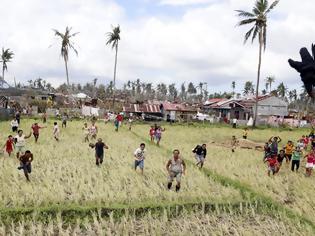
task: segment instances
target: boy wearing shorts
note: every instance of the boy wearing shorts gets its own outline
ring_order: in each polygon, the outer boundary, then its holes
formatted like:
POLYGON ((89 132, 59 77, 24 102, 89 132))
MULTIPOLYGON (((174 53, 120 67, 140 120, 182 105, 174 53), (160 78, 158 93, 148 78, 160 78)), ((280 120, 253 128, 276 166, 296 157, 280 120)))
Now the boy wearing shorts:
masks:
POLYGON ((202 146, 198 145, 194 148, 192 152, 195 154, 195 157, 197 161, 196 165, 199 166, 200 169, 202 169, 207 153, 206 144, 204 144, 200 145, 202 146))
POLYGON ((29 177, 29 173, 30 175, 32 169, 31 164, 33 160, 33 153, 32 155, 31 151, 27 150, 24 154, 19 157, 20 162, 20 166, 18 168, 19 170, 23 170, 27 181, 30 181, 29 177))
POLYGON ((307 159, 306 168, 306 174, 304 174, 308 177, 310 177, 312 173, 313 167, 314 169, 315 157, 315 153, 314 148, 309 154, 304 157, 305 158, 307 159))
POLYGON ((92 148, 95 148, 95 155, 96 161, 96 165, 99 166, 103 163, 104 155, 104 149, 108 149, 109 147, 103 142, 101 138, 99 138, 97 142, 97 143, 94 144, 90 144, 91 149, 92 148))
POLYGON ((135 160, 135 164, 134 167, 136 172, 137 168, 138 167, 139 167, 141 171, 142 176, 143 174, 144 167, 145 151, 145 144, 143 143, 141 143, 139 148, 136 149, 134 153, 135 160))

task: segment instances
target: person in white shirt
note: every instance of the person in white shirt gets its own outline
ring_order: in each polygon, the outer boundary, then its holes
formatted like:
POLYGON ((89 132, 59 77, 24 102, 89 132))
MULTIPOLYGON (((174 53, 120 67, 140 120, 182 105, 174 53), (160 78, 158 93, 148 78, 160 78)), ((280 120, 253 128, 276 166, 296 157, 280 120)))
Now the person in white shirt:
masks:
POLYGON ((26 136, 23 134, 23 130, 19 130, 17 135, 14 137, 16 153, 18 160, 20 156, 20 154, 24 154, 26 143, 26 139, 30 138, 32 133, 30 131, 30 134, 26 136))
POLYGON ((15 134, 18 130, 19 124, 16 118, 14 118, 11 122, 12 133, 13 132, 15 132, 15 134))
POLYGON ((237 126, 237 118, 233 118, 232 122, 233 124, 233 128, 236 128, 237 126))
POLYGON ((58 125, 57 122, 54 122, 53 135, 56 141, 59 141, 60 130, 58 125))
POLYGON ((136 172, 137 168, 138 167, 139 167, 141 171, 142 176, 143 174, 144 167, 145 151, 145 144, 143 143, 141 143, 139 148, 134 152, 135 161, 135 165, 134 166, 136 172))

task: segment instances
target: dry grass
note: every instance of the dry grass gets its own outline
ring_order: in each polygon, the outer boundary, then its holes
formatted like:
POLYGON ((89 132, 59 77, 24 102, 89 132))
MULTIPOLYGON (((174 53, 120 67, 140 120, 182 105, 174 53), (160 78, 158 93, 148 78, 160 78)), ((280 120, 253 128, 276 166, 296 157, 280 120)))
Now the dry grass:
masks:
MULTIPOLYGON (((233 202, 241 201, 241 197, 238 191, 231 188, 224 187, 208 178, 196 168, 189 168, 187 176, 183 177, 182 191, 178 194, 173 191, 166 191, 165 187, 167 179, 165 165, 169 155, 165 150, 148 146, 147 158, 145 164, 145 176, 141 176, 132 169, 133 159, 133 153, 142 140, 137 138, 125 129, 115 132, 112 124, 99 123, 100 135, 110 148, 105 155, 105 163, 101 168, 95 167, 94 151, 83 143, 83 133, 81 129, 83 122, 75 121, 69 123, 67 129, 61 131, 61 143, 54 142, 52 135, 52 121, 50 121, 47 129, 42 129, 39 143, 35 144, 33 138, 27 140, 27 147, 34 153, 33 172, 31 176, 31 183, 26 183, 22 171, 17 170, 18 162, 16 158, 0 157, 0 181, 1 185, 0 200, 0 207, 25 207, 75 204, 82 205, 89 205, 110 206, 114 204, 140 204, 144 202, 148 203, 165 202, 187 202, 191 201, 224 202, 233 202)), ((0 140, 4 143, 5 138, 10 132, 8 122, 0 122, 1 135, 0 140)), ((32 121, 22 121, 22 127, 27 134, 29 132, 32 121)), ((139 126, 145 132, 147 127, 139 126)), ((178 140, 179 145, 182 140, 178 140)))
POLYGON ((263 213, 259 214, 255 212, 255 209, 247 209, 242 212, 242 214, 224 211, 210 214, 205 214, 202 212, 189 213, 185 212, 175 218, 170 218, 166 213, 160 217, 154 217, 149 213, 142 218, 136 218, 133 216, 125 216, 117 221, 112 217, 106 218, 99 218, 96 214, 91 221, 85 220, 77 220, 76 224, 70 225, 64 224, 62 220, 58 217, 55 221, 51 221, 47 224, 39 222, 29 221, 24 221, 6 226, 0 224, 0 235, 61 235, 65 236, 84 235, 175 235, 254 235, 292 235, 296 236, 303 235, 313 235, 312 230, 304 225, 302 225, 297 221, 288 221, 286 216, 279 214, 272 216, 263 213))
MULTIPOLYGON (((271 177, 267 177, 267 167, 262 161, 263 153, 252 150, 237 149, 233 155, 230 148, 216 147, 212 145, 208 147, 208 156, 205 165, 205 167, 217 173, 242 182, 251 186, 257 192, 270 196, 277 201, 298 213, 303 214, 315 222, 314 176, 307 178, 304 176, 305 168, 305 162, 302 162, 300 172, 298 173, 292 173, 288 165, 285 162, 278 175, 271 177)), ((232 134, 238 137, 242 137, 242 130, 236 130, 225 127, 216 128, 206 127, 195 127, 167 126, 162 141, 162 147, 167 149, 180 148, 186 159, 194 160, 191 150, 196 144, 205 143, 210 143, 211 141, 224 142, 231 139, 232 134)), ((271 136, 278 135, 283 138, 281 145, 284 145, 288 139, 297 140, 301 135, 310 132, 306 130, 283 131, 272 129, 266 130, 256 130, 249 133, 249 139, 259 142, 264 142, 271 136)), ((140 133, 144 136, 147 136, 147 131, 144 132, 142 126, 136 128, 136 132, 140 133)))

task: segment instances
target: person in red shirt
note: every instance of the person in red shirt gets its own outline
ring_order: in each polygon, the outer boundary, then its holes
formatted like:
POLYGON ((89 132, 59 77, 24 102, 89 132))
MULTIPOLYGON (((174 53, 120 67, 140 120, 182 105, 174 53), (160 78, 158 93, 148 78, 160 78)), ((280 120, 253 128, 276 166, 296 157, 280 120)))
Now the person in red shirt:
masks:
POLYGON ((14 140, 12 136, 13 135, 9 135, 7 140, 3 148, 5 148, 5 150, 8 154, 10 158, 12 151, 13 153, 14 145, 14 140))
POLYGON ((303 134, 302 139, 304 146, 304 148, 306 151, 309 143, 309 137, 304 135, 303 134))
POLYGON ((155 133, 155 129, 154 126, 151 126, 149 133, 151 140, 151 142, 154 142, 155 133))
POLYGON ((119 123, 119 127, 122 125, 123 117, 121 114, 118 114, 117 117, 118 118, 116 118, 119 123))
POLYGON ((279 171, 277 157, 276 155, 273 155, 271 156, 267 158, 266 158, 264 162, 268 162, 268 171, 267 173, 269 177, 270 175, 271 171, 274 176, 278 171, 279 171))
POLYGON ((306 158, 307 159, 306 168, 306 174, 304 174, 308 177, 310 177, 312 175, 312 171, 314 167, 315 159, 315 152, 313 148, 312 151, 303 158, 306 158))
POLYGON ((35 139, 35 143, 37 143, 39 136, 39 130, 43 128, 44 128, 46 127, 42 127, 37 124, 39 123, 34 123, 31 128, 32 128, 34 137, 35 139))

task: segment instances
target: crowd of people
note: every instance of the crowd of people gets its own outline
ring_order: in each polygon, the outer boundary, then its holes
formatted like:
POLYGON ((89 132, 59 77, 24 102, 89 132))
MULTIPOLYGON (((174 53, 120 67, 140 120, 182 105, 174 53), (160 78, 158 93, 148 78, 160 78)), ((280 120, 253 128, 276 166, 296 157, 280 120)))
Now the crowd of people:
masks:
MULTIPOLYGON (((306 176, 311 176, 313 168, 315 164, 315 139, 314 130, 308 135, 304 135, 295 143, 289 140, 286 145, 279 149, 279 146, 282 141, 280 137, 271 137, 265 144, 263 161, 268 164, 268 176, 277 174, 280 170, 284 161, 291 166, 291 171, 299 171, 301 160, 306 159, 306 176)), ((15 150, 17 159, 20 161, 19 170, 23 170, 27 181, 30 181, 30 174, 32 170, 31 164, 34 158, 33 154, 30 150, 26 150, 26 140, 33 135, 36 144, 40 136, 40 130, 48 127, 35 122, 31 127, 31 132, 25 135, 20 128, 20 113, 10 122, 12 131, 16 135, 9 135, 3 147, 9 158, 15 150)), ((82 138, 83 142, 88 143, 89 147, 95 149, 95 163, 99 168, 104 160, 105 149, 110 149, 108 145, 104 143, 102 139, 97 137, 99 132, 98 126, 96 124, 96 120, 94 117, 89 125, 86 121, 82 128, 83 133, 82 138)), ((186 168, 185 162, 181 157, 179 149, 175 149, 172 156, 168 161, 166 165, 168 176, 167 188, 171 189, 173 181, 176 180, 176 185, 175 190, 179 192, 181 185, 181 177, 185 174, 186 168)), ((142 175, 144 172, 144 163, 146 155, 146 147, 145 143, 141 143, 139 147, 133 152, 134 160, 134 170, 140 169, 142 175)), ((194 147, 192 152, 196 160, 196 165, 202 170, 207 154, 207 148, 206 144, 201 144, 194 147)), ((149 128, 149 137, 151 142, 159 146, 162 138, 162 133, 167 130, 159 125, 155 124, 149 128)), ((57 143, 60 139, 60 129, 57 122, 54 122, 52 134, 57 143)), ((117 132, 122 125, 123 117, 120 113, 114 120, 114 127, 117 132)), ((67 129, 68 116, 65 114, 61 117, 62 129, 67 129)), ((237 148, 239 140, 233 135, 231 145, 233 153, 237 148)), ((247 139, 249 131, 245 128, 242 134, 242 139, 247 139)), ((132 118, 128 118, 128 129, 131 130, 132 124, 132 118)), ((46 115, 42 117, 44 124, 48 120, 46 115)))

